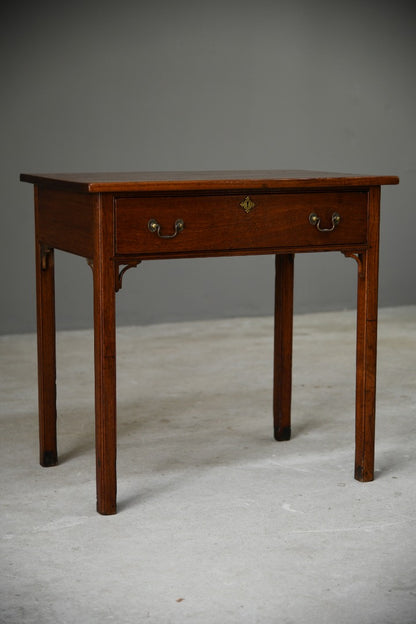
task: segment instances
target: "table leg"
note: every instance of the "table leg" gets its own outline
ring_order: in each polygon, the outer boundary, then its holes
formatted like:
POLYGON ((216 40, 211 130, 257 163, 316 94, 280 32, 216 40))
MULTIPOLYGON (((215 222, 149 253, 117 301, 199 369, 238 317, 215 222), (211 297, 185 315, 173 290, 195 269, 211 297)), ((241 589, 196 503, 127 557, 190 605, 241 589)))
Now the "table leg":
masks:
POLYGON ((97 222, 95 230, 97 234, 93 264, 94 288, 94 345, 95 379, 96 471, 97 495, 97 511, 105 515, 116 514, 116 504, 116 350, 115 327, 115 289, 114 266, 112 259, 112 238, 110 221, 112 215, 110 210, 105 211, 101 205, 97 207, 97 222))
POLYGON ((285 254, 276 256, 275 310, 274 357, 274 393, 273 397, 274 417, 274 438, 279 441, 289 440, 291 435, 291 401, 292 379, 292 346, 293 324, 293 291, 294 269, 294 254, 285 254))
POLYGON ((380 187, 375 187, 370 190, 369 197, 369 212, 368 221, 369 225, 368 244, 368 249, 358 256, 359 269, 358 274, 357 319, 356 406, 356 443, 355 466, 355 479, 364 482, 373 480, 374 476, 375 418, 376 396, 376 367, 378 294, 379 222, 380 187))
POLYGON ((54 265, 54 250, 37 242, 36 247, 37 336, 38 354, 38 388, 39 422, 40 464, 46 467, 58 464, 57 451, 56 420, 57 416, 56 407, 56 345, 55 312, 54 265))

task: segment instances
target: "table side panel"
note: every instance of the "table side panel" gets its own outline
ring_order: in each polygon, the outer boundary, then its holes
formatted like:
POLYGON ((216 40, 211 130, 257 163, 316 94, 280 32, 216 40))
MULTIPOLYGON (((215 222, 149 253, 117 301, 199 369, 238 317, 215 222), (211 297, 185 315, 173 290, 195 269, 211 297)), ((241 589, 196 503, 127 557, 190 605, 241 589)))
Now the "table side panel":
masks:
POLYGON ((324 247, 328 249, 350 246, 365 246, 367 241, 367 208, 368 192, 354 191, 272 194, 250 193, 250 199, 255 205, 247 213, 241 205, 247 195, 207 196, 118 197, 115 201, 116 235, 116 255, 136 255, 147 254, 164 255, 198 252, 205 253, 238 250, 264 250, 293 248, 309 250, 324 247), (160 233, 165 236, 174 233, 176 219, 184 220, 184 230, 172 239, 163 239, 148 230, 149 219, 156 219, 160 226, 160 233), (331 228, 334 211, 342 217, 339 225, 331 232, 321 232, 309 222, 309 215, 314 212, 321 218, 321 228, 331 228))
POLYGON ((38 187, 38 227, 37 236, 39 241, 51 247, 86 257, 93 257, 94 208, 98 200, 96 195, 70 192, 44 187, 38 187))

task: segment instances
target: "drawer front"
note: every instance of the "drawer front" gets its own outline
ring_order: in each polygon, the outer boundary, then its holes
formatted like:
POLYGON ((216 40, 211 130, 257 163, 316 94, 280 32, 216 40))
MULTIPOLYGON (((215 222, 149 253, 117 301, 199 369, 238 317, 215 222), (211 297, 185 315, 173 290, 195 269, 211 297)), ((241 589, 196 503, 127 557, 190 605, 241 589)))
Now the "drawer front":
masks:
POLYGON ((216 196, 152 197, 120 197, 115 200, 116 251, 117 255, 170 254, 223 251, 268 250, 287 248, 341 247, 351 245, 365 245, 367 234, 367 193, 362 191, 285 194, 261 194, 216 196))

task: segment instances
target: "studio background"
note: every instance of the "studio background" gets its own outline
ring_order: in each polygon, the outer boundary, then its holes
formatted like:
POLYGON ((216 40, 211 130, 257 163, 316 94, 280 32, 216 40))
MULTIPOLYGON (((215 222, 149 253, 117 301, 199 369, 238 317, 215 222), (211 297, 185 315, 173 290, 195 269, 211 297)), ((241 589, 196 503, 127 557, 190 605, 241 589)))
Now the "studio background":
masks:
MULTIPOLYGON (((400 186, 383 187, 379 300, 382 307, 416 304, 416 275, 414 258, 416 157, 415 107, 416 13, 412 2, 255 1, 118 1, 7 3, 1 14, 1 49, 2 95, 0 103, 2 132, 1 201, 1 282, 0 333, 33 332, 35 328, 33 186, 19 182, 19 173, 144 170, 297 169, 400 175, 400 186)), ((117 296, 118 325, 273 314, 274 256, 150 262, 128 272, 117 296)), ((297 255, 295 270, 295 313, 355 307, 356 263, 338 253, 297 255)), ((92 274, 84 259, 56 252, 58 329, 92 327, 92 274)))

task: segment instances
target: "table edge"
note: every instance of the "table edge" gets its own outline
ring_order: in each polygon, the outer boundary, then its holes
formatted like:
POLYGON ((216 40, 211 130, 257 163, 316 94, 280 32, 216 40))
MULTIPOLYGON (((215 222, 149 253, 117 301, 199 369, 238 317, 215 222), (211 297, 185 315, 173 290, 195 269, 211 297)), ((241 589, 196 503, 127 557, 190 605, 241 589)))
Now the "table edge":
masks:
POLYGON ((38 185, 89 193, 135 192, 200 191, 252 190, 293 190, 329 188, 364 187, 399 184, 399 176, 389 175, 328 174, 316 172, 299 171, 298 177, 296 171, 287 172, 287 177, 284 171, 239 171, 233 172, 152 172, 140 174, 119 173, 91 174, 86 173, 78 174, 42 174, 20 173, 20 181, 38 185), (145 179, 128 179, 129 175, 136 175, 149 176, 145 179), (101 176, 104 179, 93 179, 101 176), (105 180, 105 176, 113 178, 105 180), (127 179, 116 179, 122 177, 127 179))

